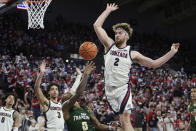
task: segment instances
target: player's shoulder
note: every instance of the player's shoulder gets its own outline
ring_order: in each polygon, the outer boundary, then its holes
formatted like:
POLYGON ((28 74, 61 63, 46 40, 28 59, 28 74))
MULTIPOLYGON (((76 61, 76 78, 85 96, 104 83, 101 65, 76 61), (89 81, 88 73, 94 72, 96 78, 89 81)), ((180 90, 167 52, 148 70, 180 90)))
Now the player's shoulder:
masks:
POLYGON ((13 110, 13 114, 15 115, 19 115, 19 112, 15 110, 13 110))
POLYGON ((13 116, 14 119, 19 118, 19 112, 15 110, 14 109, 13 116))
POLYGON ((137 50, 131 50, 130 54, 131 54, 132 59, 134 59, 141 55, 137 50))

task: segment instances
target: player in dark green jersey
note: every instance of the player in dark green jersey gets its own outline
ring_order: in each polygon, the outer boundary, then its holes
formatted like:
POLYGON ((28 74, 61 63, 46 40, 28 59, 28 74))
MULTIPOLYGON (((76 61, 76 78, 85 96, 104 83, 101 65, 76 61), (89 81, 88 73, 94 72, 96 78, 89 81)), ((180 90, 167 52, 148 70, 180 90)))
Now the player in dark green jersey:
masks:
POLYGON ((62 99, 64 100, 62 109, 63 111, 65 121, 66 119, 67 126, 69 131, 94 131, 98 130, 107 131, 114 128, 100 123, 96 118, 94 115, 93 111, 89 108, 85 106, 81 106, 76 102, 77 100, 82 94, 86 87, 88 77, 94 68, 94 64, 95 63, 91 62, 86 65, 84 72, 82 76, 82 79, 80 83, 75 92, 71 91, 65 94, 62 99))
POLYGON ((190 120, 188 128, 187 127, 186 131, 196 131, 196 88, 192 88, 191 91, 191 103, 188 108, 189 108, 189 111, 191 115, 191 120, 190 120))

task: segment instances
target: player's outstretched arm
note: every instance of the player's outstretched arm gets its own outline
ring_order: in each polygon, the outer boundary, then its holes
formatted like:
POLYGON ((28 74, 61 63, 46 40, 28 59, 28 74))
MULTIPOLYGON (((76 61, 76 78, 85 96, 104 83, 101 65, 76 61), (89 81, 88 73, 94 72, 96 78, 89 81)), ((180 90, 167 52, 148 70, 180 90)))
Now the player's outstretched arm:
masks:
POLYGON ((172 43, 171 50, 163 56, 155 60, 153 60, 150 58, 143 56, 143 55, 136 51, 131 51, 131 56, 133 60, 134 63, 137 63, 144 66, 151 68, 157 68, 163 65, 164 64, 174 56, 178 51, 178 49, 180 45, 179 43, 174 43, 173 45, 172 43))
POLYGON ((90 73, 94 70, 95 66, 94 68, 94 64, 91 60, 91 62, 88 62, 85 67, 84 72, 82 76, 82 79, 80 83, 78 88, 77 89, 75 94, 68 100, 63 103, 62 108, 63 112, 71 108, 72 106, 73 108, 73 106, 77 100, 82 94, 86 87, 87 83, 87 81, 89 74, 92 74, 90 73))
POLYGON ((35 93, 39 101, 43 108, 43 112, 47 111, 49 106, 49 100, 44 96, 42 91, 40 87, 42 81, 43 75, 46 71, 45 66, 46 68, 46 63, 47 62, 43 61, 40 66, 40 73, 39 73, 35 83, 34 90, 35 88, 35 93))
POLYGON ((20 125, 19 120, 19 114, 16 110, 13 115, 14 120, 13 127, 13 131, 18 131, 19 123, 20 125))
POLYGON ((116 10, 118 9, 118 5, 115 5, 114 3, 112 4, 107 4, 107 7, 103 13, 101 14, 93 25, 94 27, 94 29, 99 39, 104 46, 105 47, 105 51, 107 51, 109 48, 114 42, 107 34, 105 30, 102 27, 103 24, 105 20, 111 12, 116 10))

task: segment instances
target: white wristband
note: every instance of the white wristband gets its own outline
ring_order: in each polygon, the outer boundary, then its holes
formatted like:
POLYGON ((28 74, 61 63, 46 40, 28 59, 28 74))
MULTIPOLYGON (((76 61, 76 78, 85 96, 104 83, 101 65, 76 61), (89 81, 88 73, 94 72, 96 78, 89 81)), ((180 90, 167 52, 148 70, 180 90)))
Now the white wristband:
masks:
POLYGON ((80 83, 80 82, 82 75, 77 75, 76 79, 71 89, 72 92, 76 92, 77 89, 80 83))

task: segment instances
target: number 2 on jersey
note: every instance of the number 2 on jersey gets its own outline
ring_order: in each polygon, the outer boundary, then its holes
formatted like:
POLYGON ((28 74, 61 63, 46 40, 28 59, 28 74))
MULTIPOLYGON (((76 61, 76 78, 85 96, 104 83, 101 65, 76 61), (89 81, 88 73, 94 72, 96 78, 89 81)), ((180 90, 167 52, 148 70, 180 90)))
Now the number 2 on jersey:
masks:
POLYGON ((88 126, 87 122, 82 122, 82 127, 83 131, 87 131, 88 130, 88 126))
POLYGON ((118 66, 119 58, 115 58, 114 66, 118 66))

